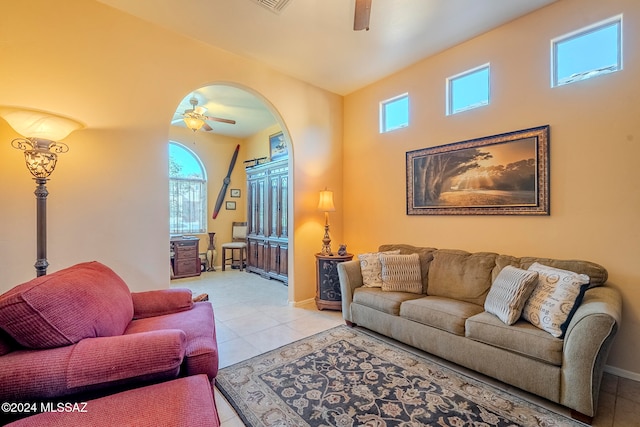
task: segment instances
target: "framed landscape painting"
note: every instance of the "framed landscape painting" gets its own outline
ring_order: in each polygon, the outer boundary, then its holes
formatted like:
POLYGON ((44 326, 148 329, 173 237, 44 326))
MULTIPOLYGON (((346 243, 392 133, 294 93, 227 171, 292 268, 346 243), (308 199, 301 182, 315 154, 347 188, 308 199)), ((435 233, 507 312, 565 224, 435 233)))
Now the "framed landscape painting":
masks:
POLYGON ((549 125, 471 140, 406 152, 407 215, 549 215, 549 125))

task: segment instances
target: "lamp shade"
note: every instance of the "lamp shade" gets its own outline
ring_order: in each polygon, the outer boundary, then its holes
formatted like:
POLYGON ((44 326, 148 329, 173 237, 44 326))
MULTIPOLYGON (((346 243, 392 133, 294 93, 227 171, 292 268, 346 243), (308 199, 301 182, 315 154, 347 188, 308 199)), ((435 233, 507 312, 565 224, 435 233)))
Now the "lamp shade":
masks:
POLYGON ((333 192, 328 190, 320 191, 320 196, 318 206, 318 211, 331 212, 335 211, 333 200, 333 192))
POLYGON ((195 115, 186 115, 183 119, 185 123, 188 128, 195 132, 199 130, 205 123, 202 119, 195 115))
POLYGON ((73 131, 83 127, 82 124, 72 119, 46 112, 37 110, 8 107, 0 107, 0 117, 6 120, 15 131, 26 138, 42 139, 52 141, 58 141, 65 138, 73 131))

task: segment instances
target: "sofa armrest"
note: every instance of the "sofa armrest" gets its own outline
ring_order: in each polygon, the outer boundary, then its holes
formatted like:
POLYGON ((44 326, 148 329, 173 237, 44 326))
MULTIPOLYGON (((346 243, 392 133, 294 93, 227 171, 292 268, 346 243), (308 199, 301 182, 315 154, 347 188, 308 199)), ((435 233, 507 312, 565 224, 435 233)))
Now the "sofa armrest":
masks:
POLYGON ((592 417, 597 407, 597 402, 603 370, 615 335, 620 324, 622 303, 619 291, 607 286, 600 286, 586 291, 583 301, 570 322, 564 340, 560 403, 586 415, 592 417), (589 392, 579 393, 578 390, 586 390, 589 392))
POLYGON ((94 388, 101 388, 115 382, 132 378, 171 377, 178 376, 184 356, 186 344, 186 336, 183 331, 175 329, 161 330, 110 337, 89 338, 80 341, 75 347, 71 354, 67 370, 67 387, 71 389, 90 386, 94 388))
POLYGON ((17 402, 31 400, 50 398, 67 394, 66 379, 66 367, 71 354, 76 344, 72 345, 47 349, 23 349, 17 350, 0 357, 0 401, 17 402))
POLYGON ((175 288, 173 289, 165 289, 131 293, 134 310, 134 319, 158 316, 183 311, 190 310, 193 306, 192 291, 185 288, 175 288))
POLYGON ((360 264, 359 260, 353 260, 337 264, 337 268, 341 290, 342 310, 343 317, 347 322, 352 322, 350 308, 353 298, 353 294, 356 288, 363 286, 363 281, 360 264))

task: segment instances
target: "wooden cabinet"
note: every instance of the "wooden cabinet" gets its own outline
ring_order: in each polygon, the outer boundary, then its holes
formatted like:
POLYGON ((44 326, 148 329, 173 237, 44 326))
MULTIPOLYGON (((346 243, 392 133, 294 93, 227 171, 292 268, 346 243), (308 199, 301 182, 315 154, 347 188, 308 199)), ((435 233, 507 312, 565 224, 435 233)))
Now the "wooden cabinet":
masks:
POLYGON ((341 292, 337 269, 339 263, 352 260, 354 254, 347 254, 343 256, 335 255, 323 255, 319 253, 315 255, 316 257, 317 278, 316 303, 318 310, 328 309, 335 310, 341 310, 341 292))
POLYGON ((170 241, 172 276, 171 278, 178 278, 195 276, 199 276, 201 273, 201 263, 198 250, 199 246, 199 238, 190 238, 180 237, 178 238, 172 238, 170 241))
POLYGON ((273 162, 247 168, 247 204, 248 208, 247 219, 248 226, 247 235, 248 248, 247 263, 247 271, 252 272, 287 283, 288 279, 288 164, 286 159, 281 161, 273 162))

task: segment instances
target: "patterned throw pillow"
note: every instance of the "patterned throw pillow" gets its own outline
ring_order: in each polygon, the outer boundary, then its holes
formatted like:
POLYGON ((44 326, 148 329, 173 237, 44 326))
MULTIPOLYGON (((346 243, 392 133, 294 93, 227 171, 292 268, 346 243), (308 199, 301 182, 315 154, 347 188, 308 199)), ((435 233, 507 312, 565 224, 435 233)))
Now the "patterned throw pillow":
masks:
POLYGON ((590 281, 589 276, 542 265, 538 263, 533 263, 528 270, 538 272, 538 283, 524 307, 522 316, 535 326, 548 332, 555 337, 562 338, 575 311, 581 302, 590 281))
POLYGON ((512 266, 506 266, 499 273, 492 285, 485 301, 484 306, 486 311, 495 315, 503 322, 508 325, 514 324, 521 316, 523 308, 527 300, 536 286, 538 278, 538 273, 534 271, 523 270, 512 266))
POLYGON ((358 258, 360 262, 362 278, 363 278, 363 287, 382 287, 382 266, 380 260, 380 253, 391 254, 399 254, 400 250, 393 250, 393 251, 366 253, 358 255, 358 258))
POLYGON ((390 254, 381 254, 380 259, 382 266, 382 291, 391 291, 408 292, 421 294, 423 289, 421 278, 421 272, 419 255, 416 253, 410 255, 390 254))

